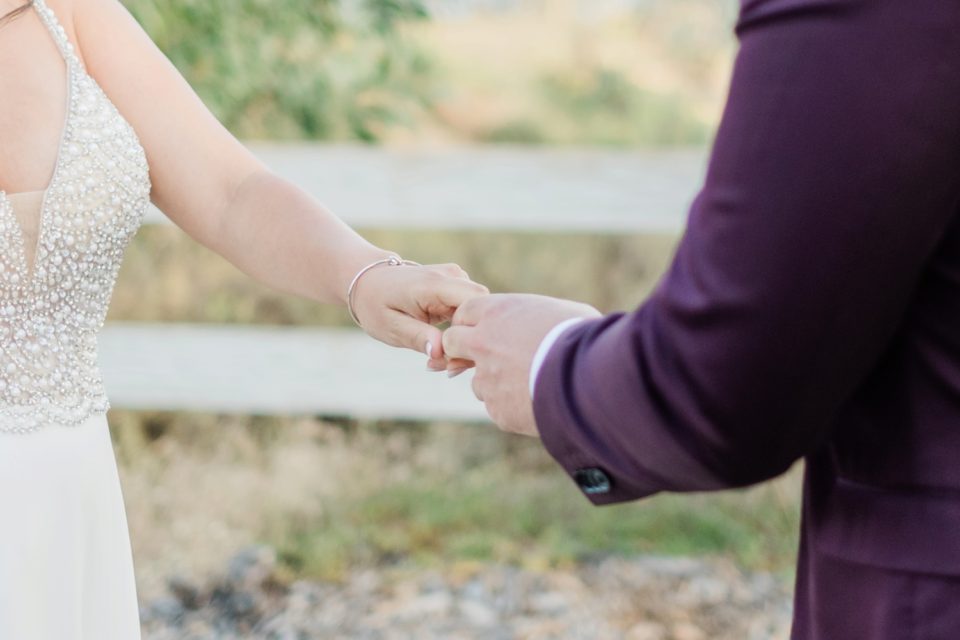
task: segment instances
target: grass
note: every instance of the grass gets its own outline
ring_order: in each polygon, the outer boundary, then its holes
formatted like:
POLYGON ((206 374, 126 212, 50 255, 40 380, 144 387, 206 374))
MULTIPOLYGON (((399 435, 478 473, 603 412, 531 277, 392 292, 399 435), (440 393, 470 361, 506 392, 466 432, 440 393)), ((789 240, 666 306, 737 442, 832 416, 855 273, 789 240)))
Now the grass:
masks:
POLYGON ((792 504, 778 504, 774 495, 681 496, 663 495, 640 503, 598 508, 588 505, 580 493, 551 474, 541 478, 518 478, 515 472, 493 481, 485 473, 445 479, 430 478, 387 488, 347 507, 342 505, 320 521, 297 523, 271 541, 281 549, 281 557, 300 574, 329 579, 339 577, 346 568, 367 562, 380 563, 407 560, 426 565, 461 561, 500 562, 536 569, 568 566, 591 558, 614 554, 728 555, 745 566, 788 573, 796 547, 797 516, 792 504))
POLYGON ((757 488, 723 493, 655 496, 644 500, 594 508, 535 440, 502 434, 488 425, 412 424, 332 422, 316 418, 258 418, 202 414, 142 413, 112 410, 111 416, 138 570, 139 587, 146 597, 158 593, 170 573, 200 574, 221 570, 224 562, 239 546, 259 541, 276 547, 288 578, 304 577, 337 580, 362 567, 447 568, 473 563, 505 563, 535 570, 562 568, 600 557, 641 553, 727 556, 744 566, 790 576, 797 544, 799 475, 796 471, 757 488))

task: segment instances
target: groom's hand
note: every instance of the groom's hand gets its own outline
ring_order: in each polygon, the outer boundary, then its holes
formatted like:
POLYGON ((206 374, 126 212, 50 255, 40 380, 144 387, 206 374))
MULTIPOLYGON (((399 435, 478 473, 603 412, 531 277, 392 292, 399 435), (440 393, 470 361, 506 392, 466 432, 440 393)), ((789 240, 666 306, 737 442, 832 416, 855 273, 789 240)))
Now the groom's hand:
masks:
POLYGON ((568 319, 597 317, 602 314, 589 305, 537 295, 499 294, 469 300, 459 307, 453 317, 453 325, 443 334, 443 347, 453 370, 472 365, 477 366, 472 385, 475 395, 484 403, 492 420, 505 431, 534 436, 538 436, 529 388, 530 368, 539 344, 554 326, 568 319))

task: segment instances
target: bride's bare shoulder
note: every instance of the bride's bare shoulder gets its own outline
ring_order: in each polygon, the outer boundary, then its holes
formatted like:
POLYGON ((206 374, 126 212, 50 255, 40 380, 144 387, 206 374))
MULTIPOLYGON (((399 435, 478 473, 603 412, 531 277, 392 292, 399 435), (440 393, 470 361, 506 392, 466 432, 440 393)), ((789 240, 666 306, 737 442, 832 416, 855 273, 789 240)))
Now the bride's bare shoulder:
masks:
POLYGON ((46 4, 53 12, 56 16, 58 21, 66 31, 70 41, 77 45, 77 35, 75 27, 75 12, 79 6, 83 4, 82 0, 45 0, 46 4))
POLYGON ((65 29, 69 31, 73 21, 74 11, 83 3, 76 0, 45 0, 46 5, 52 10, 65 29))
POLYGON ((118 25, 117 17, 129 17, 129 13, 121 0, 45 0, 47 4, 61 19, 64 27, 73 40, 83 46, 85 36, 93 44, 100 46, 108 43, 101 41, 103 36, 118 25))
POLYGON ((91 52, 85 50, 84 45, 96 41, 96 33, 91 33, 90 24, 96 25, 106 9, 111 9, 110 5, 122 5, 121 0, 45 0, 46 4, 55 14, 67 33, 69 40, 74 44, 75 50, 82 61, 86 65, 91 52), (88 42, 85 43, 84 35, 88 42))

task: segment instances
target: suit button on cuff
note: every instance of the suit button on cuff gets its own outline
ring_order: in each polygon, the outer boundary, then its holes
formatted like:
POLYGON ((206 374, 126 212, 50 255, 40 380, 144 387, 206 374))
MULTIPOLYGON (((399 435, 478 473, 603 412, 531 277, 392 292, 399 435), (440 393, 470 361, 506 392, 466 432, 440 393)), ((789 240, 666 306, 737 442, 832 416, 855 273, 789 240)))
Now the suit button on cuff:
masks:
POLYGON ((602 470, 598 468, 586 468, 575 471, 573 476, 579 487, 588 495, 605 494, 611 490, 611 481, 607 474, 602 470))

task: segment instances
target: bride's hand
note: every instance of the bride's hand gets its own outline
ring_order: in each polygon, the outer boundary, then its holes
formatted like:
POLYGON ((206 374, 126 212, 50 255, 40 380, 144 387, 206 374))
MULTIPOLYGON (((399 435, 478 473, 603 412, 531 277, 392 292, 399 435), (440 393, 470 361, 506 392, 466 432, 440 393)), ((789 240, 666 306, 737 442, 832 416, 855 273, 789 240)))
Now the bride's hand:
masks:
POLYGON ((465 271, 455 264, 385 267, 375 268, 363 274, 356 284, 353 299, 353 308, 362 328, 372 337, 392 346, 411 348, 429 356, 428 367, 435 370, 445 370, 446 364, 442 347, 442 333, 435 325, 449 321, 458 307, 466 301, 490 293, 486 287, 470 280, 465 271))

